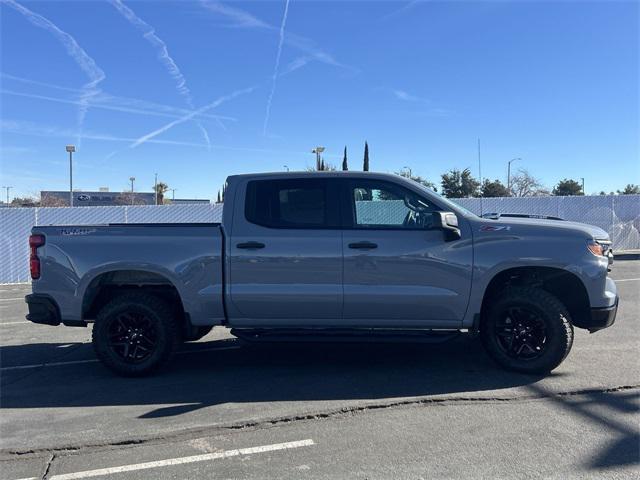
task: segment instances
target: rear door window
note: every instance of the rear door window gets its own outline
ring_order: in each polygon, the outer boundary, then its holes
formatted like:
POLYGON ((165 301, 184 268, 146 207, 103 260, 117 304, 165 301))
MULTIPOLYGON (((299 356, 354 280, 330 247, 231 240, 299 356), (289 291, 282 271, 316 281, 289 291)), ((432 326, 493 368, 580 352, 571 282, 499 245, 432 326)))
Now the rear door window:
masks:
POLYGON ((248 183, 245 207, 245 216, 249 222, 271 228, 290 228, 294 229, 323 228, 336 228, 338 223, 336 217, 338 212, 335 195, 330 195, 329 181, 325 179, 304 179, 255 180, 248 183))

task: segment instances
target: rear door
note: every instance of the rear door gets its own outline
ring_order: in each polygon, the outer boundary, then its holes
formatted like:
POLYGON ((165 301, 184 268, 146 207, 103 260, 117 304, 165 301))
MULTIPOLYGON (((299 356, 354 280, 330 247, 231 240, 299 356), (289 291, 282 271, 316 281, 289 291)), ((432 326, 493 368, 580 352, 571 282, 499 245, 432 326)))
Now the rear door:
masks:
POLYGON ((267 178, 248 181, 237 189, 229 248, 229 271, 230 293, 229 317, 234 326, 313 326, 339 323, 342 311, 342 247, 336 184, 329 179, 302 177, 271 179, 267 178))
POLYGON ((472 244, 467 224, 462 225, 463 236, 460 240, 446 241, 443 232, 432 228, 432 212, 441 208, 412 190, 389 181, 369 179, 355 179, 343 181, 343 202, 347 207, 344 214, 346 223, 343 238, 344 264, 344 297, 343 318, 346 325, 372 325, 392 327, 431 326, 456 327, 460 325, 465 313, 470 293, 472 258, 472 244))

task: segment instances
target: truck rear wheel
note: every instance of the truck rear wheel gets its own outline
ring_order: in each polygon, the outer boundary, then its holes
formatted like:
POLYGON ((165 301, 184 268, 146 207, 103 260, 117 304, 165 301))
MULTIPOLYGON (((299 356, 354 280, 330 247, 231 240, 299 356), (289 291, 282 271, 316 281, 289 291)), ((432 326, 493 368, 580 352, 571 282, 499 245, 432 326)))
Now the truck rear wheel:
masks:
POLYGON ((532 287, 509 287, 493 300, 481 324, 480 332, 483 345, 490 356, 499 364, 508 369, 526 373, 537 374, 548 373, 559 365, 566 357, 571 349, 573 341, 573 329, 567 309, 555 296, 541 289, 532 287))
POLYGON ((107 367, 118 374, 126 376, 140 376, 150 373, 167 363, 179 343, 179 329, 170 306, 158 297, 144 293, 127 293, 117 297, 104 306, 99 312, 93 327, 92 340, 97 357, 107 367))

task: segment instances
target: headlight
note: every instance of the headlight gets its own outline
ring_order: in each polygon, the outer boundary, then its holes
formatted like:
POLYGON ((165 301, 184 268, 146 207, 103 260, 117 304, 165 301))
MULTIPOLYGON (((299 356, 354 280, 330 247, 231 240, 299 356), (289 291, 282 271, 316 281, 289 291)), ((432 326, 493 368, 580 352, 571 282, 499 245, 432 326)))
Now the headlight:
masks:
POLYGON ((597 256, 604 256, 604 251, 603 246, 599 243, 595 241, 590 241, 587 246, 588 248, 591 252, 592 253, 597 256))

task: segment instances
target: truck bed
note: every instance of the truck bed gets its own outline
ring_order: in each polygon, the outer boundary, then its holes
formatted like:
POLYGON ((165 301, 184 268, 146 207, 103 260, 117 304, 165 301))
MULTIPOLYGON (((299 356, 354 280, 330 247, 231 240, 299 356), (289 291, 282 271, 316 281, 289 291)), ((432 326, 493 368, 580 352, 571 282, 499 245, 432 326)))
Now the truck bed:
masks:
POLYGON ((91 290, 106 282, 115 285, 124 280, 147 284, 168 285, 174 286, 182 300, 185 311, 194 325, 222 324, 224 317, 222 302, 222 249, 223 237, 219 223, 167 224, 149 223, 145 224, 123 224, 60 226, 36 226, 31 233, 45 235, 45 245, 39 249, 41 264, 41 277, 33 282, 33 293, 47 293, 57 300, 61 318, 68 321, 80 321, 87 318, 87 298, 91 299, 91 290))

